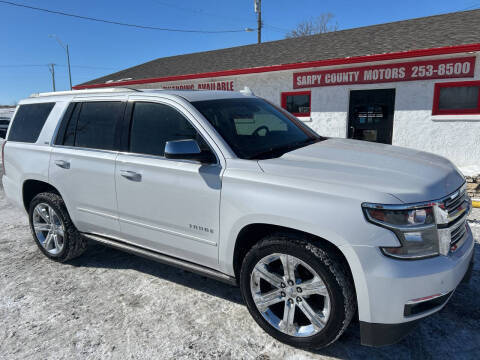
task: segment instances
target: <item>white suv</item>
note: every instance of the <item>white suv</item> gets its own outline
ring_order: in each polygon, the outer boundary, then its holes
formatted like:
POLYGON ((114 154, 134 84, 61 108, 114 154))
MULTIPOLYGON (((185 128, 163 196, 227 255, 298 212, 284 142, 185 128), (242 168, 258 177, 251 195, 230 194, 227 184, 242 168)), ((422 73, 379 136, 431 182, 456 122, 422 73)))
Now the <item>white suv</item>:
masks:
POLYGON ((51 259, 64 262, 82 254, 89 239, 234 284, 238 283, 251 315, 264 330, 281 341, 301 348, 319 348, 330 344, 340 336, 358 310, 362 344, 383 345, 393 343, 406 334, 416 321, 441 309, 449 299, 457 286, 472 270, 474 241, 466 219, 471 206, 464 187, 465 179, 450 161, 428 153, 381 144, 321 137, 293 116, 266 101, 246 93, 195 91, 134 90, 121 89, 42 94, 21 101, 9 130, 4 148, 4 190, 9 199, 28 212, 33 237, 42 252, 51 259))

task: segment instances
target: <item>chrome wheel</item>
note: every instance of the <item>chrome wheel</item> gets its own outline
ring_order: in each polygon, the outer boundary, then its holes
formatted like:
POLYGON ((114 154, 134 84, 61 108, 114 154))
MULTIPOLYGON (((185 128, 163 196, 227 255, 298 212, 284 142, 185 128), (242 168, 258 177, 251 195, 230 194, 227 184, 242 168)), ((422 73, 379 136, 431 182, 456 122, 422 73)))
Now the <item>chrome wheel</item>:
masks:
POLYGON ((52 207, 46 203, 39 203, 34 209, 32 218, 35 235, 42 246, 47 252, 53 255, 57 255, 63 250, 65 229, 63 222, 52 207))
POLYGON ((275 253, 261 259, 255 266, 250 277, 250 287, 253 299, 257 308, 268 323, 280 331, 291 336, 304 337, 315 335, 325 327, 330 314, 330 299, 328 291, 322 279, 308 264, 292 255, 275 253))

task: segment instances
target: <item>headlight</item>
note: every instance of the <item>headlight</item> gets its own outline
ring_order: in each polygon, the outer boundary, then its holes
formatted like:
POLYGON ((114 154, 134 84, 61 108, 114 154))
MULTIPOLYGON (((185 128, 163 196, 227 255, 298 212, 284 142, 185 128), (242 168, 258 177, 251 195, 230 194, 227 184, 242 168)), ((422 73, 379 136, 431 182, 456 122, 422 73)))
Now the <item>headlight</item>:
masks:
POLYGON ((412 227, 433 224, 435 223, 433 211, 433 207, 428 207, 417 209, 394 210, 375 208, 368 208, 364 203, 364 208, 367 214, 367 217, 375 222, 386 226, 401 227, 412 227))
POLYGON ((401 247, 381 247, 382 251, 387 255, 398 258, 407 259, 417 259, 435 256, 439 254, 439 244, 435 219, 434 208, 431 204, 420 207, 401 209, 395 209, 395 205, 390 207, 374 204, 362 204, 363 209, 367 220, 375 224, 392 230, 397 236, 401 244, 401 247))

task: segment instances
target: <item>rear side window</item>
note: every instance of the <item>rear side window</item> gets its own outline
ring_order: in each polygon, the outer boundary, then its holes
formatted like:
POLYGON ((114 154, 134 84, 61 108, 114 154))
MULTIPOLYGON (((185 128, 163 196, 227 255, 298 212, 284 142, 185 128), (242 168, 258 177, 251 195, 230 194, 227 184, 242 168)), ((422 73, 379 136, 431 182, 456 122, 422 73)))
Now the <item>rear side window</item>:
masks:
POLYGON ((137 102, 134 107, 131 127, 130 140, 130 152, 160 156, 164 156, 165 145, 167 141, 193 139, 197 141, 201 150, 209 151, 209 147, 196 130, 184 116, 175 109, 167 105, 156 103, 137 102))
POLYGON ((62 133, 57 139, 57 144, 86 148, 109 150, 115 150, 117 141, 116 137, 118 125, 123 116, 125 103, 118 101, 104 102, 93 102, 77 103, 71 104, 67 112, 67 118, 63 121, 69 121, 58 130, 62 133))
POLYGON ((75 146, 78 147, 113 150, 115 147, 115 133, 117 124, 123 115, 124 103, 120 102, 91 102, 89 103, 83 103, 78 118, 75 137, 75 146))
POLYGON ((20 105, 18 110, 12 123, 8 139, 8 141, 13 141, 31 143, 36 142, 41 131, 49 115, 55 104, 56 103, 39 103, 35 104, 30 104, 20 105))

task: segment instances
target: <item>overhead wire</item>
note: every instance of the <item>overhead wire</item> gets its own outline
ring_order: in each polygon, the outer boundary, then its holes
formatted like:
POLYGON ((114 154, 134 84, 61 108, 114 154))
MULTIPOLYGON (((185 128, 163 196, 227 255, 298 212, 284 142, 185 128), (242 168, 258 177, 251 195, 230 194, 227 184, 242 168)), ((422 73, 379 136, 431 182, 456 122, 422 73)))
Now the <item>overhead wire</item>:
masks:
POLYGON ((217 30, 209 30, 187 29, 180 29, 161 27, 154 26, 142 25, 111 20, 91 17, 54 10, 32 6, 18 3, 10 1, 0 0, 0 4, 2 4, 29 9, 43 12, 85 20, 109 24, 146 30, 153 30, 170 32, 193 33, 215 34, 224 33, 232 33, 245 32, 245 29, 217 30))

